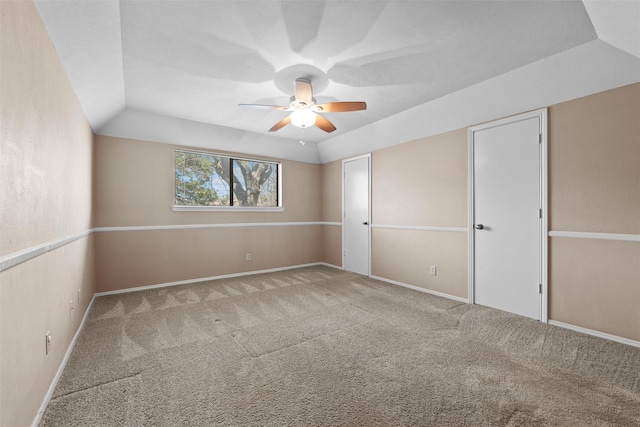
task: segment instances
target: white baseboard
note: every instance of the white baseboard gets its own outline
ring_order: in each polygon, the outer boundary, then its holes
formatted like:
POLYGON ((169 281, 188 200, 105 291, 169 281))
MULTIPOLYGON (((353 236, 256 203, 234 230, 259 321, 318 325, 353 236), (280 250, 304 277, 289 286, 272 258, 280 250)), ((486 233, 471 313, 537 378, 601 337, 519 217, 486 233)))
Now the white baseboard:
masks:
POLYGON ((32 423, 31 427, 37 427, 39 424, 50 401, 56 387, 65 368, 71 354, 75 346, 92 306, 95 299, 95 293, 85 311, 84 315, 80 324, 70 343, 58 369, 43 400, 43 401, 32 423))
POLYGON ((201 282, 206 281, 237 277, 281 271, 294 269, 321 265, 338 269, 343 269, 341 268, 327 263, 319 262, 314 263, 302 264, 292 266, 280 267, 270 269, 258 270, 222 275, 205 277, 165 283, 123 289, 96 293, 95 296, 100 296, 117 294, 133 292, 158 288, 176 286, 201 282))
POLYGON ((323 262, 320 262, 315 265, 320 265, 344 271, 344 268, 341 266, 339 266, 323 262))
POLYGON ((457 301, 465 303, 468 303, 468 299, 459 297, 444 293, 420 287, 389 279, 382 277, 372 275, 371 278, 382 281, 414 290, 425 293, 457 301))
POLYGON ((555 326, 598 337, 624 344, 640 348, 640 341, 637 341, 597 331, 553 320, 549 320, 548 324, 555 326))

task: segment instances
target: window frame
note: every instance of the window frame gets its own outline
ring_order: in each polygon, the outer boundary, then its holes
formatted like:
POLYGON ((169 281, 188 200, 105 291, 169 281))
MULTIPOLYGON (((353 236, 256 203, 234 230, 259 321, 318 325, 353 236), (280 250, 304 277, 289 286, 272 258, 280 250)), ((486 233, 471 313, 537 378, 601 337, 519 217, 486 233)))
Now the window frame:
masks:
POLYGON ((174 203, 171 208, 173 212, 190 211, 201 211, 206 212, 210 211, 237 212, 284 212, 282 192, 283 172, 283 166, 281 161, 251 158, 207 151, 179 148, 174 148, 173 163, 173 199, 174 203), (233 175, 233 160, 257 162, 267 163, 276 165, 277 206, 268 207, 262 206, 236 206, 232 205, 234 197, 233 190, 233 183, 230 182, 229 206, 212 206, 196 205, 192 206, 186 205, 176 205, 176 155, 178 152, 189 153, 200 155, 215 156, 229 159, 230 163, 230 176, 231 182, 233 175))

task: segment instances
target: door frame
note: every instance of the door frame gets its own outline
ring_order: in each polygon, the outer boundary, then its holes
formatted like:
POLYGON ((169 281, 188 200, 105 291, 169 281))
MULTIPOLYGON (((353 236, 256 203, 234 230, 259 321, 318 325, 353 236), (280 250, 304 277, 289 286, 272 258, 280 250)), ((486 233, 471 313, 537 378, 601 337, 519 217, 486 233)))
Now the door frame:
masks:
POLYGON ((548 161, 547 138, 547 108, 541 109, 474 126, 468 129, 468 299, 470 304, 475 304, 475 249, 474 226, 475 222, 474 151, 474 138, 475 132, 534 118, 539 118, 540 131, 540 186, 539 205, 542 211, 539 232, 540 265, 539 278, 541 286, 540 307, 540 322, 548 323, 548 200, 548 161))
POLYGON ((345 163, 366 158, 368 167, 368 204, 367 208, 368 212, 367 215, 368 229, 367 233, 368 245, 367 249, 368 253, 367 258, 368 265, 367 270, 367 276, 371 278, 371 231, 372 227, 371 218, 372 194, 372 186, 371 153, 368 153, 348 158, 342 160, 342 195, 341 199, 342 203, 341 211, 342 215, 341 219, 342 223, 342 238, 341 261, 342 268, 344 271, 345 241, 345 179, 346 175, 345 168, 345 163))

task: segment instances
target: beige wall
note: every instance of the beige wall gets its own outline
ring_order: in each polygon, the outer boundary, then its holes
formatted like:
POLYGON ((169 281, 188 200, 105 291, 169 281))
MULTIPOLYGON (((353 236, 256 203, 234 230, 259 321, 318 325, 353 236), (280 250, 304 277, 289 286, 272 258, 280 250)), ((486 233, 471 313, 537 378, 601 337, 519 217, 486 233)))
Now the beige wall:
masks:
POLYGON ((372 223, 377 226, 439 227, 442 231, 429 231, 413 229, 384 229, 374 228, 372 234, 372 275, 467 299, 467 233, 449 231, 449 227, 467 227, 467 131, 463 129, 380 150, 372 153, 372 223), (429 270, 432 265, 436 267, 437 275, 431 275, 429 270))
MULTIPOLYGON (((321 188, 322 200, 322 221, 342 224, 342 161, 335 161, 322 165, 322 184, 321 188)), ((342 268, 342 225, 324 225, 322 234, 323 238, 323 262, 342 268)))
MULTIPOLYGON (((550 227, 551 231, 633 234, 640 235, 640 84, 635 84, 552 106, 549 110, 549 153, 550 227)), ((550 237, 550 250, 550 298, 549 307, 551 319, 640 341, 640 243, 581 239, 566 237, 550 237)))
POLYGON ((457 297, 466 299, 468 291, 467 280, 467 234, 458 232, 426 231, 387 229, 374 229, 372 233, 372 271, 373 275, 457 297), (437 275, 430 275, 430 269, 431 265, 436 266, 437 275))
MULTIPOLYGON (((96 234, 96 281, 98 292, 208 277, 321 262, 324 251, 322 225, 302 225, 129 231, 105 231, 96 234), (246 253, 251 253, 252 261, 245 260, 246 253)), ((97 136, 95 146, 95 222, 97 227, 204 224, 209 225, 241 223, 277 223, 320 222, 322 215, 322 169, 320 165, 283 160, 283 212, 173 212, 170 207, 174 204, 174 153, 176 146, 144 141, 101 136, 97 136)))
POLYGON ((322 230, 323 244, 323 255, 322 262, 341 268, 342 268, 342 225, 324 225, 322 230))
POLYGON ((467 130, 463 129, 375 151, 372 156, 372 219, 374 224, 382 224, 416 226, 467 227, 467 130))
POLYGON ((549 149, 549 202, 551 213, 549 226, 551 230, 636 234, 640 233, 640 83, 551 106, 548 111, 549 149))
POLYGON ((221 228, 110 232, 97 233, 95 237, 97 258, 96 273, 97 291, 100 292, 224 275, 314 263, 319 262, 322 256, 321 225, 305 226, 221 228), (245 253, 251 253, 252 261, 246 261, 245 253))
MULTIPOLYGON (((19 251, 84 232, 91 228, 92 132, 74 95, 44 26, 34 5, 26 1, 14 2, 0 1, 0 8, 0 198, 0 256, 10 257, 19 251)), ((93 245, 91 237, 86 237, 0 272, 0 426, 22 426, 31 424, 51 383, 94 292, 93 245), (45 333, 51 332, 52 345, 50 354, 45 356, 45 333), (69 303, 73 299, 73 315, 69 314, 69 303)))
POLYGON ((342 222, 341 211, 342 213, 342 161, 335 161, 322 165, 322 220, 329 222, 342 222))
POLYGON ((636 242, 553 237, 550 243, 550 286, 549 317, 554 320, 635 340, 640 342, 640 243, 636 242))

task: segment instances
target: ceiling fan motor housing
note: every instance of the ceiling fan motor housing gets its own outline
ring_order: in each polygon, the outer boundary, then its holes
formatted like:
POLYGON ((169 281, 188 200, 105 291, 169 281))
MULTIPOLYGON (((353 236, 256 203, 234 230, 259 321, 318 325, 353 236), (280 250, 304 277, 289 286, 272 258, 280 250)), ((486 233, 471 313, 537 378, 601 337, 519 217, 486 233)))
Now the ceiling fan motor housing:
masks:
POLYGON ((305 109, 309 109, 316 104, 316 100, 313 96, 309 102, 299 99, 298 98, 297 100, 295 96, 291 96, 289 102, 289 108, 293 110, 305 109))

